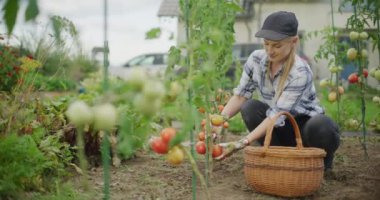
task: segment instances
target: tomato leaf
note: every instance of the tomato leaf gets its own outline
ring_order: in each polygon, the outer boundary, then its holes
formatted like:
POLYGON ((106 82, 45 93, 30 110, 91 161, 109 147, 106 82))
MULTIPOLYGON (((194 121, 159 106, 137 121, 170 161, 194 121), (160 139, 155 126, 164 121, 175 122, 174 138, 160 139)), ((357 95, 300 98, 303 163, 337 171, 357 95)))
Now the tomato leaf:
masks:
POLYGON ((19 8, 19 0, 7 0, 2 9, 4 11, 3 18, 5 22, 8 32, 8 34, 11 34, 13 30, 15 23, 16 23, 17 15, 19 8))
POLYGON ((27 7, 25 11, 25 21, 33 20, 38 16, 39 12, 39 10, 37 0, 29 0, 28 6, 27 7))

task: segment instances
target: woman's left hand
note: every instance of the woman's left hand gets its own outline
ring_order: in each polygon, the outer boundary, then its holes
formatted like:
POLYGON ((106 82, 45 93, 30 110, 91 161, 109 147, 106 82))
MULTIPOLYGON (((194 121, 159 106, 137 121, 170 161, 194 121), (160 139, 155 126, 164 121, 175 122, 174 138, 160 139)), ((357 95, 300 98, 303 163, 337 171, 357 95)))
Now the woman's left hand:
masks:
POLYGON ((236 152, 242 149, 249 144, 249 141, 245 138, 238 141, 225 143, 221 143, 219 144, 223 149, 223 154, 218 157, 214 159, 218 161, 219 161, 223 160, 231 155, 236 152))

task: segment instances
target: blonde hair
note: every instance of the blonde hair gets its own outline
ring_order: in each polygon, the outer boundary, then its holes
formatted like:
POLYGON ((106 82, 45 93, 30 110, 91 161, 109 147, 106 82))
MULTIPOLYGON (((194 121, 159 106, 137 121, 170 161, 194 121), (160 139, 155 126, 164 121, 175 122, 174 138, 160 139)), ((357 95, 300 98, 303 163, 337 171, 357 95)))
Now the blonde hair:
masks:
MULTIPOLYGON (((276 90, 275 96, 274 98, 275 102, 279 99, 285 87, 285 83, 292 68, 295 62, 296 46, 296 45, 293 47, 292 47, 290 52, 285 62, 284 61, 284 66, 283 71, 280 78, 277 89, 276 90)), ((294 39, 294 37, 290 37, 290 39, 294 39)), ((270 63, 269 66, 271 65, 270 63)), ((268 72, 270 71, 269 69, 268 72)), ((269 77, 269 72, 268 75, 269 77)), ((288 37, 287 39, 289 39, 288 37)))

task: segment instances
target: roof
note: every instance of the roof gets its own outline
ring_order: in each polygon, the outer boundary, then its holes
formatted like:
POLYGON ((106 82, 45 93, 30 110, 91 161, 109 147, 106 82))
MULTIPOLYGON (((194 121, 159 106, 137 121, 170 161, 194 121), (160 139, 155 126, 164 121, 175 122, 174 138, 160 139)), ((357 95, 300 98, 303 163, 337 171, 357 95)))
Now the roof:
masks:
POLYGON ((163 2, 161 4, 157 15, 160 17, 175 17, 179 16, 179 12, 180 13, 178 0, 163 0, 163 2))

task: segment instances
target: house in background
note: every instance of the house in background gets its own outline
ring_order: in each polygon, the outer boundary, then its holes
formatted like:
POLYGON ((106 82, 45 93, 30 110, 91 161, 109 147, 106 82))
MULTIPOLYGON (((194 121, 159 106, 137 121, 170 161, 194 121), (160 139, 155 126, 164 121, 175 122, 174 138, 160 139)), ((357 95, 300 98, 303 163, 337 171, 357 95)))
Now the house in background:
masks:
MULTIPOLYGON (((237 14, 234 27, 235 31, 235 40, 237 45, 242 44, 249 44, 251 43, 260 44, 261 40, 253 36, 261 26, 264 20, 270 13, 281 10, 291 11, 295 13, 299 22, 299 31, 300 39, 306 33, 324 29, 332 24, 332 15, 331 11, 330 0, 241 0, 240 4, 244 11, 237 14)), ((306 40, 301 40, 299 49, 299 53, 310 59, 311 65, 316 79, 329 77, 328 65, 327 61, 314 62, 313 58, 322 42, 321 36, 306 40)), ((186 41, 185 26, 178 16, 180 15, 179 0, 163 0, 157 14, 160 17, 175 17, 178 19, 177 32, 177 45, 186 41)), ((352 15, 353 9, 348 4, 342 7, 342 13, 338 11, 339 6, 343 0, 334 0, 333 5, 334 25, 340 29, 345 29, 347 18, 352 15)), ((367 49, 369 53, 369 68, 379 66, 379 60, 377 51, 372 53, 372 46, 368 44, 367 49)), ((374 86, 378 84, 375 79, 369 78, 369 84, 374 86)), ((346 40, 349 30, 346 35, 341 35, 339 40, 346 40)))

